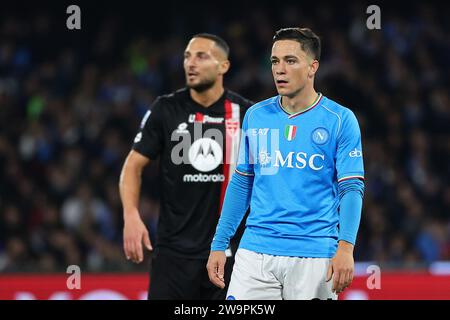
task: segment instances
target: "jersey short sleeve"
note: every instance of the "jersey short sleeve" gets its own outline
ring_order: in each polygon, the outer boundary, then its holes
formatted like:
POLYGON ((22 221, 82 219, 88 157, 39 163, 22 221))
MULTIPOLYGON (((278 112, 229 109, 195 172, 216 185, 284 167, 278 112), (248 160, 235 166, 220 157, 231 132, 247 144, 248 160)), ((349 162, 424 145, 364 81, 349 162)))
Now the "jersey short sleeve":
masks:
POLYGON ((149 111, 145 114, 141 122, 139 131, 135 137, 134 142, 132 149, 149 158, 153 160, 156 159, 161 152, 163 148, 164 141, 163 120, 162 111, 163 105, 159 97, 153 104, 149 111))
POLYGON ((242 124, 242 134, 239 151, 238 160, 236 168, 236 173, 247 176, 254 176, 254 160, 251 152, 249 140, 248 117, 249 112, 247 111, 244 117, 242 124))
POLYGON ((338 135, 337 151, 336 162, 337 178, 339 182, 348 179, 355 178, 364 179, 364 171, 362 147, 360 130, 357 119, 353 112, 347 109, 345 113, 342 116, 342 124, 341 129, 338 135))

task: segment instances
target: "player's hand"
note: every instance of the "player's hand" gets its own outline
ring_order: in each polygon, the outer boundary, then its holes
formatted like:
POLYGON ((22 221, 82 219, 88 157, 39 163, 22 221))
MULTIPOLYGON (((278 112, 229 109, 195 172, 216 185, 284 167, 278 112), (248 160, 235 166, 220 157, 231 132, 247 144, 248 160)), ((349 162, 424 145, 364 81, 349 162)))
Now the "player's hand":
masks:
POLYGON ((124 216, 125 217, 124 224, 124 250, 127 260, 131 259, 134 263, 138 263, 142 262, 144 257, 142 243, 149 251, 153 250, 149 236, 148 231, 140 217, 139 213, 136 211, 131 213, 125 213, 124 216))
POLYGON ((224 274, 224 269, 226 261, 226 255, 224 251, 211 251, 209 257, 207 264, 207 269, 209 278, 212 283, 218 287, 223 289, 225 287, 224 274))
POLYGON ((332 291, 338 294, 342 292, 352 283, 354 270, 353 248, 352 244, 342 240, 339 243, 337 251, 335 255, 332 259, 330 265, 328 269, 326 281, 329 282, 333 277, 333 282, 332 291))

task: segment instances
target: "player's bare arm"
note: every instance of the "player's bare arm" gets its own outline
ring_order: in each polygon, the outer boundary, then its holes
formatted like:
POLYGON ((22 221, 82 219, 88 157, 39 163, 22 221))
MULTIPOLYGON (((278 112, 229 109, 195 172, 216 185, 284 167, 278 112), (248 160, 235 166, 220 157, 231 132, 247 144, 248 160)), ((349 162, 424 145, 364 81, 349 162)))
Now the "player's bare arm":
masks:
POLYGON ((143 168, 151 161, 148 158, 132 150, 129 154, 126 159, 121 173, 119 185, 120 195, 123 207, 124 225, 123 241, 124 251, 126 258, 136 263, 142 262, 144 257, 142 243, 148 250, 152 250, 152 246, 150 240, 148 231, 140 216, 138 207, 141 183, 141 176, 143 168))

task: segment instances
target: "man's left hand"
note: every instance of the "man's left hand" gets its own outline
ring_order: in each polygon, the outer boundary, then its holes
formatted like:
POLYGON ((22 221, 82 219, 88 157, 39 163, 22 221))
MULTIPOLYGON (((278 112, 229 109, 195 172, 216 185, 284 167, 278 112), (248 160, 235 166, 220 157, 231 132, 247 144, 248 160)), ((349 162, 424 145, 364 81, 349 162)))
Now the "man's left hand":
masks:
POLYGON ((328 269, 326 281, 329 282, 333 277, 333 282, 332 291, 338 294, 342 292, 352 283, 354 271, 353 245, 351 243, 341 240, 339 242, 337 251, 335 255, 332 259, 330 265, 328 269))

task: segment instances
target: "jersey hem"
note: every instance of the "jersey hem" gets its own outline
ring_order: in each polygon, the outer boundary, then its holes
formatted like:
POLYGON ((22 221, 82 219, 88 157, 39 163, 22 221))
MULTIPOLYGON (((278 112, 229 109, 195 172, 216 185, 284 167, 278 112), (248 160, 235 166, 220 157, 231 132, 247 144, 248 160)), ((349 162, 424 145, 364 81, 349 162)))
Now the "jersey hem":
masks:
POLYGON ((331 258, 334 256, 334 252, 314 252, 300 251, 292 252, 290 249, 289 251, 277 250, 263 249, 249 245, 244 243, 239 246, 239 248, 250 250, 259 253, 278 256, 302 257, 305 258, 331 258))

